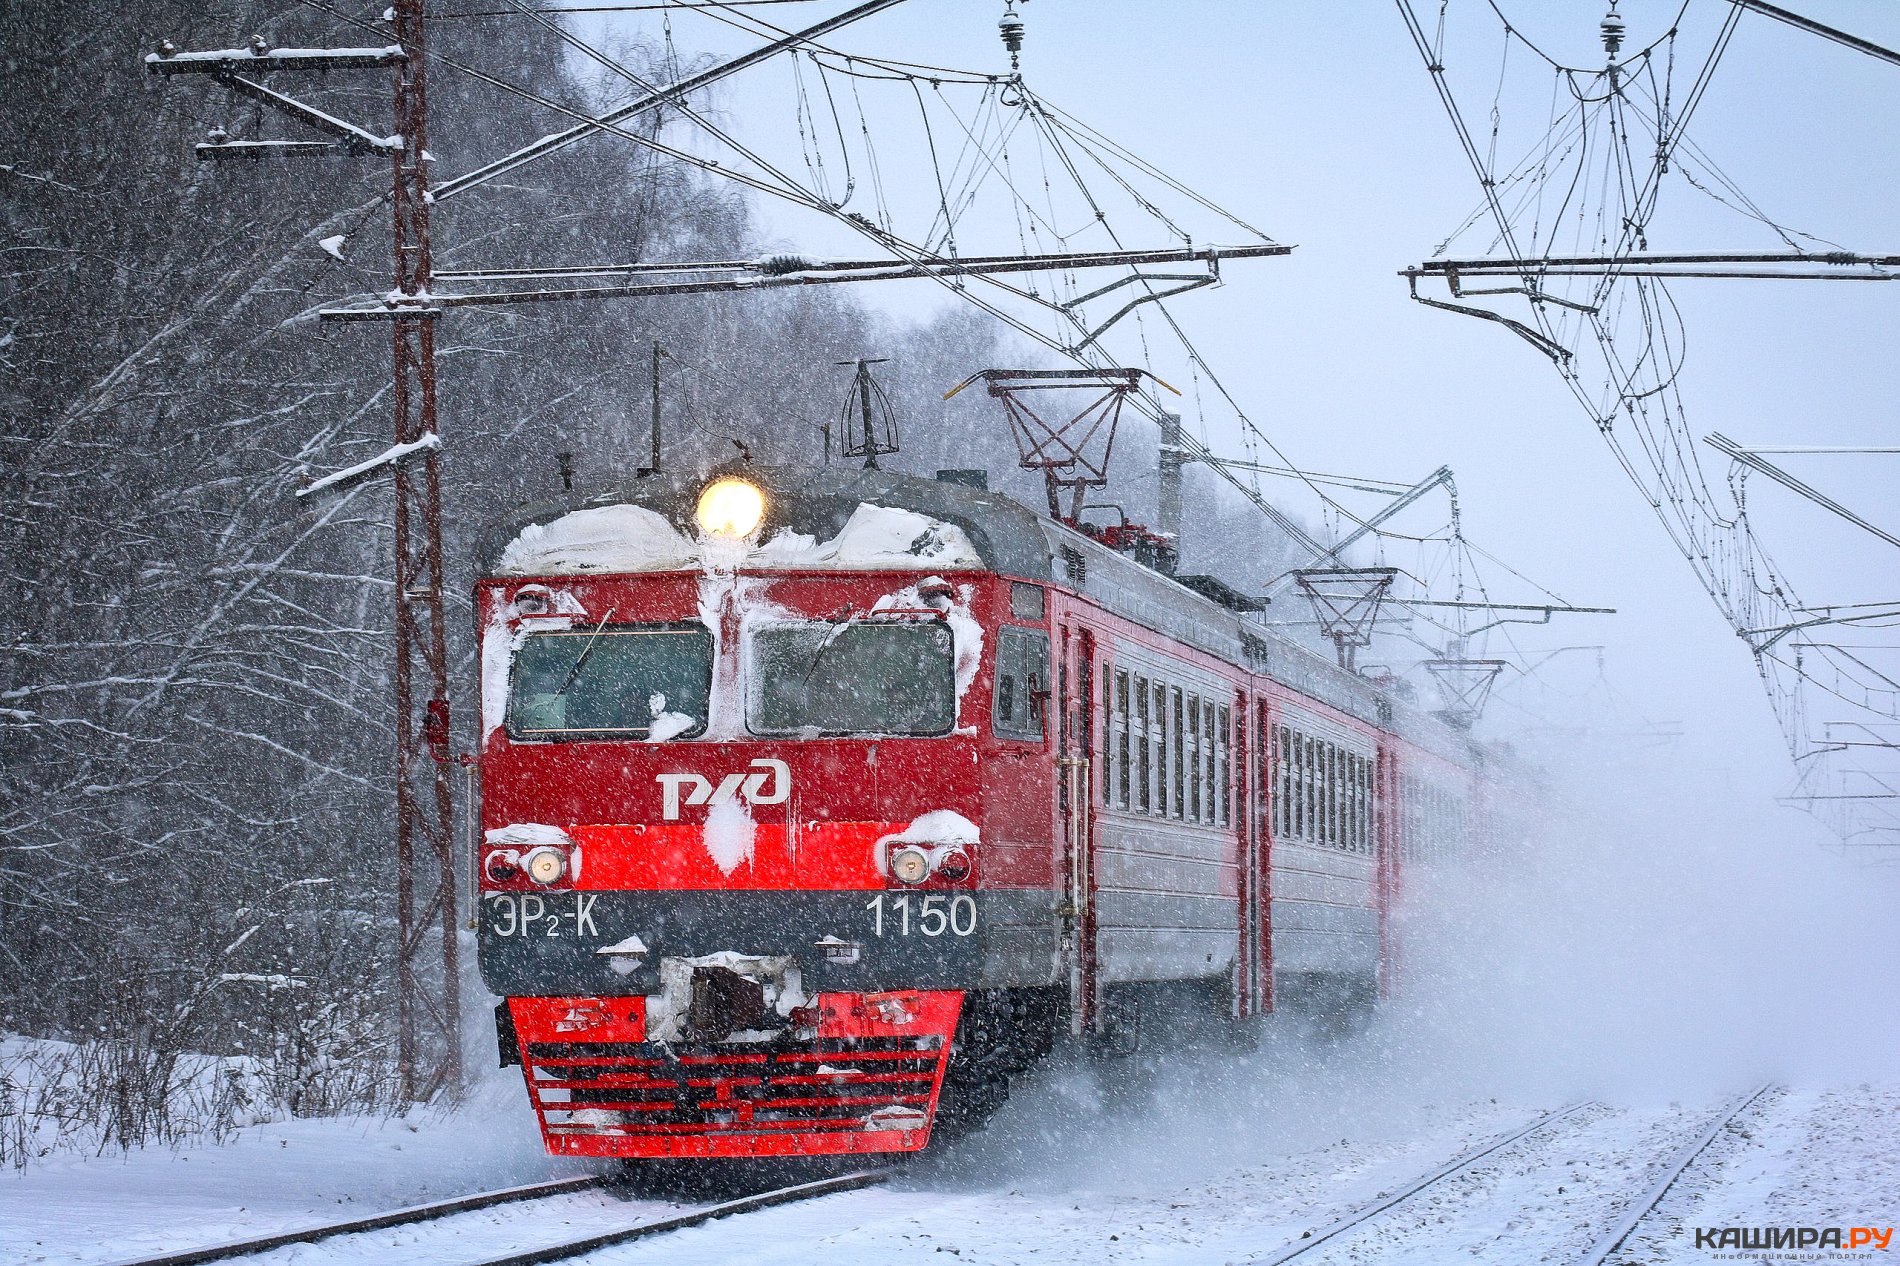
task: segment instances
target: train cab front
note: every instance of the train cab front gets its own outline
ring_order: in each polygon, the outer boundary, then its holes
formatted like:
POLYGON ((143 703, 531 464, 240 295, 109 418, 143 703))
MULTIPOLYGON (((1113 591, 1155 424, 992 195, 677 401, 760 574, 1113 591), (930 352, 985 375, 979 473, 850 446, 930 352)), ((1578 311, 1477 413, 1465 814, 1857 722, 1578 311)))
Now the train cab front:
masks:
POLYGON ((484 642, 480 949, 484 979, 501 998, 502 1044, 520 1062, 551 1153, 626 1157, 724 1157, 913 1151, 928 1142, 966 990, 978 984, 985 936, 980 741, 986 719, 985 614, 1009 596, 955 524, 865 498, 809 498, 802 524, 770 522, 771 492, 743 479, 736 508, 706 488, 570 510, 521 524, 493 558, 477 595, 484 642))

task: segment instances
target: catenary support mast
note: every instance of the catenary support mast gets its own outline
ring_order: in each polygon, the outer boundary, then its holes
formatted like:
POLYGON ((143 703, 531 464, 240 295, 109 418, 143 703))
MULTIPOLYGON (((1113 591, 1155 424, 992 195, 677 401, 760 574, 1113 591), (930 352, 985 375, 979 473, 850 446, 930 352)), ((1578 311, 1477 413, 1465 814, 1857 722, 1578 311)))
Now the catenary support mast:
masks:
POLYGON ((286 140, 235 141, 219 127, 195 152, 200 161, 220 161, 240 157, 390 156, 393 163, 392 207, 395 286, 384 302, 393 332, 394 445, 380 458, 314 481, 297 496, 326 494, 388 469, 394 475, 396 815, 398 1059, 402 1095, 416 1101, 460 1088, 457 923, 441 529, 434 325, 440 310, 431 291, 424 0, 395 0, 385 17, 398 43, 374 48, 274 49, 259 36, 243 48, 191 53, 165 40, 144 61, 154 75, 204 74, 308 126, 340 139, 329 142, 286 140), (393 136, 382 136, 237 74, 374 69, 395 68, 393 136))
MULTIPOLYGON (((449 722, 438 448, 431 445, 417 462, 395 468, 395 656, 400 1069, 405 1097, 419 1100, 460 1084, 458 973, 449 745, 449 722), (440 982, 425 981, 424 972, 440 970, 440 982)), ((395 36, 406 57, 397 65, 395 115, 403 145, 394 158, 393 226, 398 317, 393 323, 395 437, 398 444, 415 443, 437 435, 434 312, 431 299, 424 0, 395 0, 392 12, 395 36)))

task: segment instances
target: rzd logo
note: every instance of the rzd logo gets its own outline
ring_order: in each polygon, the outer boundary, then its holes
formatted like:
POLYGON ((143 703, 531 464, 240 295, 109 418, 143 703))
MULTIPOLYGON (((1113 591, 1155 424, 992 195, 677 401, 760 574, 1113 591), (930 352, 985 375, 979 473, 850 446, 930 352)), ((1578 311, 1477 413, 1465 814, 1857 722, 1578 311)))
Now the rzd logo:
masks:
POLYGON ((790 775, 786 762, 771 757, 751 760, 752 772, 739 771, 726 775, 716 787, 705 777, 696 773, 663 773, 656 775, 663 794, 663 820, 679 821, 681 805, 698 806, 741 800, 752 805, 783 804, 789 797, 790 775))

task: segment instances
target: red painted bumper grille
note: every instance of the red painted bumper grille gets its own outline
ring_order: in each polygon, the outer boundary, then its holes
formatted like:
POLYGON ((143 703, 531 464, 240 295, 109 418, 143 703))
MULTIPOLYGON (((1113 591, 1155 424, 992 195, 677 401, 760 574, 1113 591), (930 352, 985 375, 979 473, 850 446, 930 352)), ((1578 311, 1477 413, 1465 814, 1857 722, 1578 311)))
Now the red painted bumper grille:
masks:
POLYGON ((881 995, 819 994, 810 1005, 816 1034, 803 1039, 686 1044, 645 1041, 644 998, 515 998, 509 1002, 528 1089, 550 1153, 572 1155, 647 1157, 798 1155, 914 1151, 926 1145, 961 1008, 960 993, 901 990, 881 995))
POLYGON ((528 1082, 550 1135, 577 1133, 634 1135, 734 1131, 865 1131, 869 1115, 879 1109, 908 1108, 927 1116, 945 1050, 941 1037, 818 1040, 789 1047, 766 1043, 737 1043, 695 1048, 657 1043, 528 1043, 528 1082))

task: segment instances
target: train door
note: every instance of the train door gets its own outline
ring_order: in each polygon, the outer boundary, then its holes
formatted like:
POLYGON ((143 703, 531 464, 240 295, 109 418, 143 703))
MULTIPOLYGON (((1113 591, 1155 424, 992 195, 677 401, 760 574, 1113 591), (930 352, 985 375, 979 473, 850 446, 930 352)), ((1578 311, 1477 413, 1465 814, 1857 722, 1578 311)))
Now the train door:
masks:
POLYGON ((1250 732, 1248 698, 1245 691, 1237 691, 1232 712, 1232 734, 1228 737, 1233 756, 1228 776, 1234 803, 1232 816, 1236 837, 1239 884, 1239 938, 1236 977, 1235 1015, 1244 1017, 1259 1013, 1261 988, 1259 835, 1255 815, 1257 780, 1255 776, 1256 745, 1250 732))
POLYGON ((1389 744, 1381 743, 1376 756, 1374 791, 1374 843, 1377 850, 1377 899, 1380 939, 1378 990, 1381 999, 1390 998, 1398 967, 1399 949, 1395 925, 1392 918, 1402 874, 1404 821, 1400 797, 1402 784, 1397 755, 1389 744))
POLYGON ((1274 779, 1275 746, 1268 700, 1261 698, 1236 712, 1238 726, 1248 740, 1242 767, 1247 895, 1242 911, 1246 933, 1242 946, 1250 948, 1248 959, 1253 984, 1251 1015, 1274 1011, 1275 997, 1273 970, 1273 813, 1276 790, 1274 779))
POLYGON ((1093 818, 1095 637, 1092 631, 1066 622, 1059 627, 1057 661, 1059 800, 1061 857, 1059 866, 1061 945, 1069 982, 1071 1029, 1076 1035, 1098 1030, 1101 992, 1096 918, 1095 827, 1093 818))

